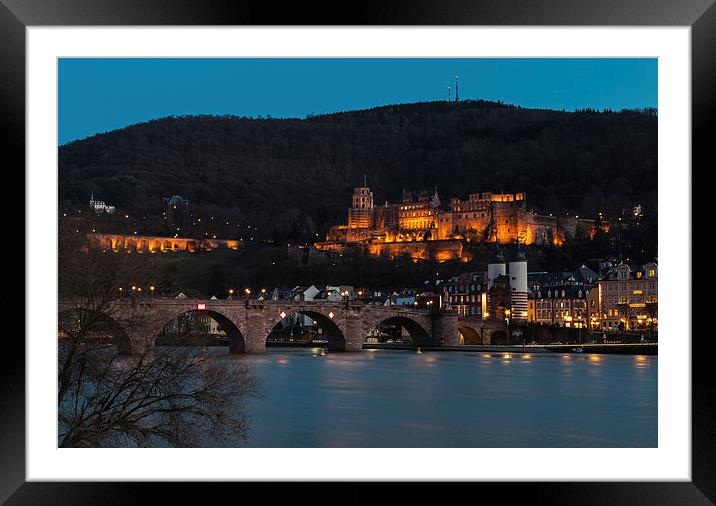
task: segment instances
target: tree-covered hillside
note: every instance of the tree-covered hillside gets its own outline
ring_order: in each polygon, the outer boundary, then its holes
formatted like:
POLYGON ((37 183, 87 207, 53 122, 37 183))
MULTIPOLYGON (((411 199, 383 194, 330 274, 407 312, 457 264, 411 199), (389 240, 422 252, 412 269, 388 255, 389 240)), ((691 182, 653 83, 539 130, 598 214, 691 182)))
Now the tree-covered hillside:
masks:
POLYGON ((528 207, 544 212, 580 214, 588 218, 600 211, 613 218, 622 210, 640 202, 646 215, 655 217, 657 184, 657 117, 655 111, 627 111, 617 112, 533 110, 486 101, 465 101, 457 103, 437 102, 398 105, 298 119, 245 118, 226 116, 169 117, 94 136, 59 147, 59 201, 62 208, 85 206, 90 194, 131 213, 158 214, 167 209, 162 198, 173 194, 188 197, 195 215, 216 215, 255 224, 267 236, 286 238, 321 234, 332 224, 344 222, 352 187, 362 182, 365 173, 377 203, 399 200, 403 188, 437 188, 445 205, 451 195, 466 198, 470 192, 527 191, 528 207))

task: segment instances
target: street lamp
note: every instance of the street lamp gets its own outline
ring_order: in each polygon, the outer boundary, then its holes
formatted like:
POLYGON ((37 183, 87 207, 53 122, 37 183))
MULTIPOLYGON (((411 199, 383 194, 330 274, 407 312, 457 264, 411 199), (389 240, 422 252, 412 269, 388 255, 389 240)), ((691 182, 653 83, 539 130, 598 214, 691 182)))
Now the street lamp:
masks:
POLYGON ((153 299, 153 295, 155 288, 152 284, 150 287, 150 298, 153 299))
POLYGON ((248 288, 246 288, 245 291, 247 300, 249 299, 251 292, 252 291, 248 288))
POLYGON ((510 317, 511 311, 509 308, 505 309, 505 318, 507 330, 507 344, 509 345, 511 344, 510 333, 510 317))

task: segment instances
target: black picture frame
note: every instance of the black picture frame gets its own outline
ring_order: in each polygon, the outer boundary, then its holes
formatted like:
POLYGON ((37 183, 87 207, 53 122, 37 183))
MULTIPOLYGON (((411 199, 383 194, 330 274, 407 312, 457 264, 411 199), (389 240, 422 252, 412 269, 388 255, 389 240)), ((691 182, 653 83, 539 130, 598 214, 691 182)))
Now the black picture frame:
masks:
MULTIPOLYGON (((692 176, 711 168, 709 127, 716 122, 716 8, 713 0, 544 0, 540 1, 496 0, 473 2, 442 0, 359 2, 349 4, 307 5, 302 1, 278 7, 271 2, 254 3, 219 0, 0 0, 0 90, 3 157, 6 171, 20 172, 25 163, 25 28, 31 26, 124 25, 362 25, 532 25, 691 26, 692 58, 692 176)), ((498 487, 501 497, 508 488, 510 500, 550 504, 712 504, 716 499, 716 430, 714 390, 707 339, 692 340, 692 482, 624 482, 485 484, 450 485, 471 495, 476 485, 481 496, 498 487)), ((161 486, 163 503, 177 497, 188 500, 186 487, 127 483, 25 482, 25 350, 23 340, 5 339, 1 371, 3 377, 0 406, 0 499, 10 504, 85 504, 142 502, 161 486)), ((271 494, 271 502, 296 498, 308 490, 308 484, 295 484, 285 492, 270 484, 254 484, 252 492, 271 494)), ((352 484, 344 484, 341 502, 354 502, 374 496, 352 484)), ((705 300, 693 296, 692 314, 704 313, 705 300)), ((692 214, 696 231, 705 219, 695 209, 692 214)), ((706 252, 704 245, 691 249, 694 261, 706 252)), ((423 496, 428 488, 418 485, 411 490, 423 496)), ((685 327, 683 339, 686 346, 692 330, 685 327)), ((220 493, 212 483, 212 497, 220 493)), ((312 496, 313 503, 322 497, 312 496)))

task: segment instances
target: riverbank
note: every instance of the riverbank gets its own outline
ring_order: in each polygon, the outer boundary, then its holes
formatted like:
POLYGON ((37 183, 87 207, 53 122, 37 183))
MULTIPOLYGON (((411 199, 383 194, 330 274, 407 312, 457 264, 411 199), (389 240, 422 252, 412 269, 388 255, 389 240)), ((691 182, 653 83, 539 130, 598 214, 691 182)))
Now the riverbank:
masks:
MULTIPOLYGON (((420 351, 463 351, 497 353, 575 353, 610 354, 647 355, 658 355, 658 343, 618 344, 598 344, 564 345, 475 345, 444 346, 436 347, 421 347, 420 351)), ((402 344, 364 344, 363 349, 411 350, 418 350, 414 345, 402 344)))

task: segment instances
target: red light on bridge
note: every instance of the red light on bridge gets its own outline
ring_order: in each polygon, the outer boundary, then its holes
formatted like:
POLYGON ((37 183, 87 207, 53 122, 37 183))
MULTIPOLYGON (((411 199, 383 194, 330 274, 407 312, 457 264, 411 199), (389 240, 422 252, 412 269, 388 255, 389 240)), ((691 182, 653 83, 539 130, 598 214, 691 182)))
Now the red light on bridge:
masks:
POLYGON ((200 303, 198 304, 197 305, 197 310, 205 310, 206 308, 206 304, 200 303))

